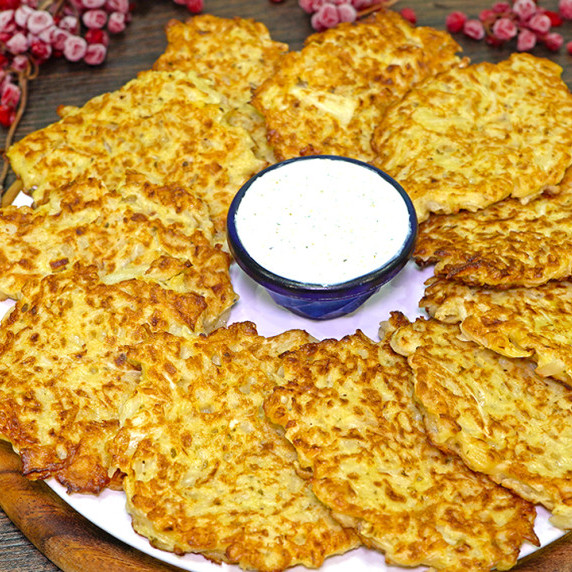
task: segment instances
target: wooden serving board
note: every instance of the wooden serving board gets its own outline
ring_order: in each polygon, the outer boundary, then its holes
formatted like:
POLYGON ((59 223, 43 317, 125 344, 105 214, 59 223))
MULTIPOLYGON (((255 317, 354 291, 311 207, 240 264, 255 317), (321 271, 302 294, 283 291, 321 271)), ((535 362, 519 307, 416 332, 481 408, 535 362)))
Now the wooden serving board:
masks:
MULTIPOLYGON (((52 572, 60 569, 66 572, 166 572, 177 570, 122 543, 92 524, 69 506, 44 483, 32 482, 21 476, 19 459, 7 443, 0 442, 0 508, 23 534, 14 530, 6 519, 0 517, 0 572, 52 572), (38 564, 39 551, 55 564, 38 564)), ((31 83, 28 108, 16 135, 16 140, 57 120, 57 105, 82 105, 90 98, 105 92, 117 89, 141 71, 150 68, 165 46, 164 25, 172 18, 187 19, 188 11, 171 0, 137 0, 133 19, 124 34, 112 41, 107 62, 98 69, 62 61, 50 62, 42 67, 40 77, 31 83)), ((219 16, 253 18, 266 24, 274 39, 289 44, 292 49, 299 49, 310 32, 309 17, 299 8, 297 0, 288 0, 278 3, 267 0, 205 0, 205 11, 219 16)), ((444 29, 445 15, 454 10, 461 10, 476 18, 481 9, 490 8, 493 0, 442 0, 434 3, 421 0, 401 0, 393 8, 409 7, 415 10, 419 24, 444 29)), ((532 572, 572 572, 572 532, 556 542, 524 559, 514 570, 532 572)), ((459 38, 465 53, 473 62, 486 61, 497 62, 509 56, 509 50, 492 48, 483 43, 459 38)), ((572 58, 564 51, 555 55, 539 47, 534 54, 551 58, 562 66, 564 80, 572 87, 572 58)), ((572 39, 572 22, 568 22, 561 30, 567 41, 572 39)), ((538 0, 546 9, 556 9, 557 0, 538 0)))
MULTIPOLYGON (((33 544, 40 551, 64 572, 174 572, 179 569, 155 559, 126 545, 98 528, 70 507, 43 482, 31 481, 21 475, 21 462, 8 443, 0 442, 0 506, 11 520, 33 544)), ((572 568, 572 532, 559 540, 523 559, 515 569, 521 572, 569 572, 572 568)))
POLYGON ((0 446, 0 506, 9 518, 38 549, 57 566, 67 572, 172 572, 178 569, 144 554, 122 543, 92 524, 70 507, 43 482, 31 481, 21 475, 21 462, 8 443, 2 442, 0 446))

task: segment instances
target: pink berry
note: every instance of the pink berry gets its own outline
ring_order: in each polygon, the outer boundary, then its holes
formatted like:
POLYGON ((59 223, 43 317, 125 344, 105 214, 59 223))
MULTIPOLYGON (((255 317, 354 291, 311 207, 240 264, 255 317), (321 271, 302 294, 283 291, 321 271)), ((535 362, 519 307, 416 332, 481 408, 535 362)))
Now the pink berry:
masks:
POLYGON ((29 52, 38 60, 44 61, 50 58, 52 54, 52 47, 50 43, 47 43, 41 40, 37 37, 30 40, 29 52))
POLYGON ((545 34, 550 30, 551 26, 551 22, 549 17, 544 14, 538 13, 531 17, 527 24, 528 27, 534 32, 538 34, 545 34))
POLYGON ((534 0, 515 0, 512 9, 521 21, 526 21, 534 15, 537 11, 537 6, 534 0))
POLYGON ((102 28, 106 25, 108 17, 107 14, 104 10, 94 9, 96 10, 89 10, 83 13, 82 17, 82 21, 87 28, 92 29, 97 29, 102 28))
POLYGON ((357 12, 355 8, 349 2, 345 2, 338 5, 337 9, 340 22, 354 22, 357 18, 357 12))
POLYGON ((52 46, 55 51, 63 52, 67 39, 72 35, 68 31, 58 28, 52 33, 52 46))
POLYGON ((299 5, 305 13, 311 14, 315 12, 315 4, 314 0, 299 0, 299 5))
POLYGON ((565 19, 572 19, 572 0, 559 0, 558 7, 560 15, 565 19))
POLYGON ((114 12, 129 13, 129 0, 108 0, 106 5, 106 9, 110 12, 114 12))
POLYGON ((3 11, 0 11, 0 32, 8 32, 10 33, 16 30, 16 24, 14 20, 14 10, 7 10, 3 11))
POLYGON ((198 14, 202 12, 204 7, 204 3, 203 0, 187 0, 186 2, 186 6, 189 11, 193 14, 198 14))
POLYGON ((322 5, 312 16, 311 21, 312 27, 317 31, 322 31, 335 26, 340 23, 338 11, 335 5, 327 3, 322 5))
POLYGON ((26 35, 21 32, 18 32, 11 37, 6 43, 6 49, 12 54, 20 54, 26 52, 28 48, 29 44, 26 35))
POLYGON ((490 24, 497 20, 499 16, 499 14, 490 9, 483 9, 479 14, 479 20, 484 23, 488 23, 490 24))
POLYGON ((16 85, 10 82, 5 82, 2 88, 2 93, 0 99, 0 105, 14 108, 17 106, 21 96, 21 89, 16 85))
POLYGON ((564 42, 562 35, 555 33, 548 33, 543 39, 545 45, 548 50, 553 51, 558 51, 562 46, 564 42))
POLYGON ((519 33, 517 39, 517 51, 528 51, 532 50, 535 46, 537 42, 537 37, 535 33, 528 29, 524 28, 519 33))
POLYGON ((126 26, 126 22, 125 13, 119 12, 112 12, 109 16, 107 26, 108 31, 112 34, 116 34, 120 33, 125 30, 126 26))
POLYGON ((27 56, 23 54, 17 54, 12 60, 11 69, 16 72, 22 72, 26 70, 29 66, 29 61, 27 56))
POLYGON ((38 38, 42 41, 51 45, 53 42, 53 35, 57 28, 55 25, 51 25, 53 26, 48 27, 43 30, 38 34, 38 38))
POLYGON ((448 14, 445 21, 446 26, 447 30, 451 33, 457 33, 462 31, 465 23, 467 20, 467 16, 463 12, 455 11, 448 14))
POLYGON ((107 52, 107 48, 102 44, 95 43, 87 46, 86 52, 84 57, 84 61, 89 65, 100 65, 105 60, 107 52))
POLYGON ((61 30, 64 30, 73 34, 76 34, 79 30, 79 22, 77 17, 71 15, 67 15, 59 21, 58 26, 61 30))
POLYGON ((29 17, 27 21, 27 27, 29 32, 35 35, 39 35, 44 29, 48 28, 54 24, 54 20, 51 14, 44 10, 35 10, 29 17))
POLYGON ((505 41, 509 40, 516 36, 518 31, 516 26, 513 21, 505 17, 501 17, 493 23, 492 32, 493 36, 500 40, 505 41))
POLYGON ((82 38, 78 36, 74 35, 70 35, 66 40, 64 45, 63 54, 68 61, 75 62, 79 61, 84 58, 87 50, 87 42, 82 38))
POLYGON ((464 34, 469 37, 475 40, 481 40, 485 35, 485 30, 483 24, 479 20, 475 19, 469 19, 464 23, 463 30, 464 34))
POLYGON ((411 8, 404 8, 400 10, 400 12, 401 16, 406 20, 415 25, 417 21, 417 17, 415 11, 411 8))
POLYGON ((29 17, 34 11, 30 6, 26 5, 21 5, 14 13, 14 17, 16 24, 22 28, 25 28, 27 21, 29 17))
POLYGON ((508 13, 511 11, 511 7, 510 3, 506 2, 497 2, 492 6, 492 10, 497 13, 502 14, 508 13))

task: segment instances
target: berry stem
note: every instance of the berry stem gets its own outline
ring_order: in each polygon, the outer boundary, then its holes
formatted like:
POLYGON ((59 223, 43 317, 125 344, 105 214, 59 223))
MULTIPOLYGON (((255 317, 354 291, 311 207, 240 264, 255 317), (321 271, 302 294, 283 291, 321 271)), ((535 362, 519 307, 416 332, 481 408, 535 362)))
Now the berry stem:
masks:
POLYGON ((21 88, 21 96, 17 107, 15 116, 13 121, 9 128, 5 138, 4 147, 1 151, 2 157, 2 168, 0 171, 0 188, 1 206, 11 204, 18 193, 20 189, 15 189, 13 184, 9 189, 5 190, 5 182, 9 172, 10 165, 5 153, 12 143, 17 128, 22 118, 26 108, 28 99, 28 82, 36 78, 39 72, 38 66, 29 59, 26 69, 18 73, 18 82, 21 88))

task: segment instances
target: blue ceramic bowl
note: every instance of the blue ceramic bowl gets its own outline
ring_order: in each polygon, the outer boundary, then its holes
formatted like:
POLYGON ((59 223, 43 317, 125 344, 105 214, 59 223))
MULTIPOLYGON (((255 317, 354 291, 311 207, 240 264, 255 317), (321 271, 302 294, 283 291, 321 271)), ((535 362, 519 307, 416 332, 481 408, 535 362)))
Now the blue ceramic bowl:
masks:
POLYGON ((233 200, 228 213, 227 222, 227 232, 229 248, 237 263, 248 276, 265 288, 276 303, 296 314, 307 318, 324 320, 335 318, 354 311, 385 284, 398 274, 408 261, 414 247, 418 226, 416 214, 410 198, 399 184, 385 173, 368 164, 352 159, 338 156, 323 155, 294 158, 272 165, 260 172, 243 185, 233 200), (346 161, 373 171, 391 185, 401 196, 406 205, 409 221, 409 230, 405 241, 397 253, 382 266, 368 273, 344 282, 327 285, 302 282, 283 277, 268 270, 259 264, 246 249, 237 231, 236 216, 242 201, 254 182, 273 170, 294 162, 314 160, 324 158, 339 161, 346 161))

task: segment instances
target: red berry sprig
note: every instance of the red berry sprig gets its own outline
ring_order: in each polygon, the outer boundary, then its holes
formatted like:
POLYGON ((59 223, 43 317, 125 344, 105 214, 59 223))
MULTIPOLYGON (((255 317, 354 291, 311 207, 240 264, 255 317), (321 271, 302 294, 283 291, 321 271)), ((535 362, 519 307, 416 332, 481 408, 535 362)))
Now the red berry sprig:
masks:
POLYGON ((0 125, 10 127, 19 120, 23 111, 22 100, 26 93, 27 82, 37 75, 39 66, 44 62, 55 57, 61 57, 73 62, 82 61, 90 65, 98 65, 105 61, 110 34, 118 34, 124 30, 131 17, 132 6, 128 0, 75 0, 63 1, 47 0, 40 5, 37 0, 0 0, 0 125))
MULTIPOLYGON (((321 31, 335 26, 343 22, 352 22, 368 14, 390 6, 397 2, 396 0, 298 0, 301 8, 306 12, 311 15, 311 25, 314 30, 321 31)), ((404 8, 400 12, 403 17, 415 25, 416 22, 416 15, 412 8, 404 8)))
MULTIPOLYGON (((490 9, 483 10, 477 18, 469 18, 464 12, 458 11, 453 12, 448 15, 445 22, 448 31, 452 33, 462 33, 475 40, 485 40, 489 45, 500 46, 512 40, 516 40, 516 50, 521 51, 531 51, 537 44, 542 44, 551 51, 558 51, 564 43, 563 36, 552 29, 562 25, 563 21, 572 19, 572 0, 559 0, 558 11, 552 11, 541 8, 535 0, 513 0, 512 4, 508 2, 495 2, 490 9)), ((572 40, 566 46, 568 52, 572 54, 572 40)))
MULTIPOLYGON (((26 81, 37 74, 38 67, 47 60, 60 57, 72 62, 82 62, 94 66, 102 64, 106 59, 110 36, 119 34, 125 30, 132 17, 133 3, 129 0, 46 0, 41 4, 36 0, 0 0, 0 125, 10 127, 17 118, 17 110, 26 81)), ((203 10, 203 0, 173 0, 178 4, 184 5, 194 14, 203 10)))
MULTIPOLYGON (((71 62, 81 62, 94 66, 102 64, 106 59, 110 36, 119 34, 125 30, 131 19, 134 6, 133 0, 42 0, 0 0, 0 125, 8 129, 4 148, 9 148, 17 126, 24 112, 27 100, 28 82, 36 77, 42 64, 51 58, 62 58, 71 62)), ((185 5, 191 13, 200 13, 203 8, 203 0, 173 0, 178 4, 185 5)), ((7 175, 8 165, 6 159, 0 172, 0 192, 7 175)))

